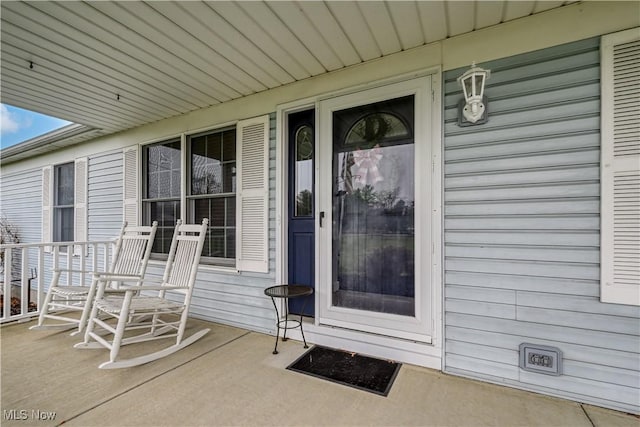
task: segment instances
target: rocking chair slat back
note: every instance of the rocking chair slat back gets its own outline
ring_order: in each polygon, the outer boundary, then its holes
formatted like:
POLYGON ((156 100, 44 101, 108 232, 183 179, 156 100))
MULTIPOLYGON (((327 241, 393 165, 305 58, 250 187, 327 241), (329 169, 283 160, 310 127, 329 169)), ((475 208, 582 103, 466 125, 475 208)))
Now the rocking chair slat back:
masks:
POLYGON ((150 254, 150 248, 148 235, 139 234, 141 235, 125 235, 122 240, 121 244, 122 246, 113 264, 112 271, 116 274, 141 274, 141 269, 147 260, 150 254))
MULTIPOLYGON (((179 221, 175 231, 174 237, 170 251, 164 278, 164 282, 172 286, 182 287, 186 289, 192 287, 195 281, 195 277, 197 270, 198 262, 202 250, 203 240, 201 236, 203 232, 203 225, 190 225, 183 224, 179 221)), ((208 222, 205 218, 205 227, 208 222)))

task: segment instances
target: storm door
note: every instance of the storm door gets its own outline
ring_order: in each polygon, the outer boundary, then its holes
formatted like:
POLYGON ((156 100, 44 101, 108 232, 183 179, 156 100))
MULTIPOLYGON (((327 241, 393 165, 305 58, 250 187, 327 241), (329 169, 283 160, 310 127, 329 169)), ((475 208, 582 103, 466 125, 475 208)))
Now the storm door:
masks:
POLYGON ((420 80, 411 84, 402 84, 332 99, 321 103, 321 146, 322 212, 328 217, 322 230, 320 322, 327 324, 388 335, 428 341, 431 322, 429 298, 429 256, 422 248, 428 248, 429 224, 428 194, 423 193, 428 186, 430 160, 425 125, 430 120, 423 101, 428 89, 429 80, 420 80))

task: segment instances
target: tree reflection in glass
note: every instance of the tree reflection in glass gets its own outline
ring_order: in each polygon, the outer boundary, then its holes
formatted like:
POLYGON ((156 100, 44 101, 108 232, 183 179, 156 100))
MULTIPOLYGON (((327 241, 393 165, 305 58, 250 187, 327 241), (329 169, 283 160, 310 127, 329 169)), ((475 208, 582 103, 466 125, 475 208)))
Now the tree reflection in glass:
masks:
POLYGON ((414 260, 415 156, 413 132, 413 96, 334 112, 334 162, 333 249, 335 259, 333 265, 334 290, 332 300, 334 306, 377 312, 414 316, 415 272, 414 260))

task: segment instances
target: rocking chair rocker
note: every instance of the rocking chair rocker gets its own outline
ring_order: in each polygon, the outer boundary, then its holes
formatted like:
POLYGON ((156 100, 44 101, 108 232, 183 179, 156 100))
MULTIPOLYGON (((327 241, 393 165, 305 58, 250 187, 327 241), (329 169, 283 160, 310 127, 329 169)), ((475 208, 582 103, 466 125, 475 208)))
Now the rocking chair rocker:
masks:
POLYGON ((117 238, 112 262, 107 272, 72 270, 58 268, 53 270, 53 278, 39 315, 38 324, 31 327, 30 330, 65 329, 78 328, 70 335, 75 335, 84 331, 88 319, 98 282, 103 282, 110 287, 116 288, 122 280, 141 281, 144 276, 157 228, 157 222, 153 221, 152 226, 134 226, 128 227, 125 221, 117 238), (65 285, 60 282, 61 273, 83 273, 92 275, 92 281, 90 286, 82 285, 65 285), (82 311, 80 317, 69 317, 68 312, 77 312, 82 311), (64 323, 45 324, 46 318, 63 322, 64 323))
POLYGON ((183 340, 197 272, 209 220, 204 218, 201 225, 184 225, 178 219, 161 284, 153 284, 146 280, 133 286, 124 286, 119 289, 110 289, 106 292, 106 282, 99 282, 96 296, 85 333, 84 342, 76 344, 74 348, 106 348, 110 350, 110 360, 100 365, 100 369, 110 369, 130 367, 150 362, 169 355, 193 343, 208 333, 209 329, 199 331, 183 340), (130 344, 175 337, 175 344, 156 352, 129 359, 116 360, 121 346, 130 344), (146 291, 156 291, 158 296, 150 296, 146 291), (168 293, 174 294, 172 299, 167 298, 168 293), (115 325, 108 320, 116 319, 115 325), (111 341, 104 337, 112 335, 111 341), (144 331, 137 335, 135 331, 144 331))

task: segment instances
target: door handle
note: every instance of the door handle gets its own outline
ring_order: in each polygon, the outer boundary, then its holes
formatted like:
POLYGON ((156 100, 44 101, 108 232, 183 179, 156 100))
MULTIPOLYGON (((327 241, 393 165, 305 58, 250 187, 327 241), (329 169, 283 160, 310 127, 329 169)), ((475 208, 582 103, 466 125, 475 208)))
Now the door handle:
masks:
POLYGON ((322 227, 323 227, 323 220, 325 216, 325 212, 323 211, 321 211, 319 215, 319 226, 322 227))

